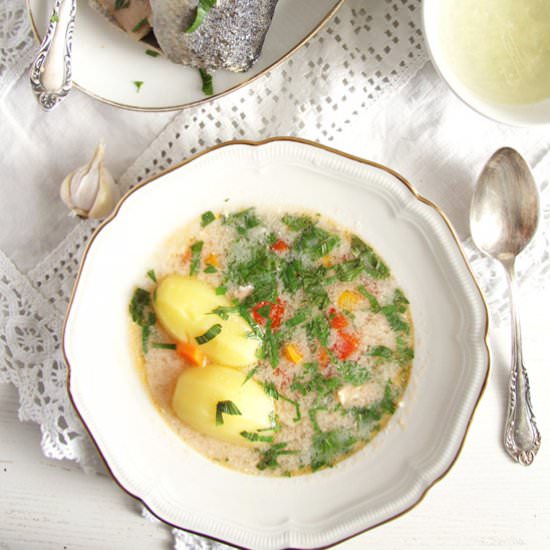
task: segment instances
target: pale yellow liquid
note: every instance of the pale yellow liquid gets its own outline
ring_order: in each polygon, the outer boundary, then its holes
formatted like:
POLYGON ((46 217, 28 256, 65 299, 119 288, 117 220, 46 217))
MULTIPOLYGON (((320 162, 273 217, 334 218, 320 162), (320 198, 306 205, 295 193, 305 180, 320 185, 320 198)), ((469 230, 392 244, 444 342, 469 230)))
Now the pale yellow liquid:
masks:
POLYGON ((526 104, 538 102, 550 98, 550 0, 440 0, 439 32, 443 55, 459 79, 476 94, 489 101, 505 104, 526 104))

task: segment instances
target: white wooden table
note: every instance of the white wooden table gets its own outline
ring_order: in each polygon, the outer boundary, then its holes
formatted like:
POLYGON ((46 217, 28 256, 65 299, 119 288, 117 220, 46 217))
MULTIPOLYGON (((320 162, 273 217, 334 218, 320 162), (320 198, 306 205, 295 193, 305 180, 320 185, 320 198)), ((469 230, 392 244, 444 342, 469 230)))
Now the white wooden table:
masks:
MULTIPOLYGON (((476 412, 462 451, 455 465, 445 477, 431 489, 420 504, 404 516, 344 543, 339 548, 354 549, 371 548, 378 549, 497 549, 519 548, 533 550, 550 549, 550 407, 547 400, 550 393, 550 347, 548 343, 550 332, 550 293, 527 298, 522 302, 526 363, 529 370, 535 410, 542 437, 541 449, 532 467, 523 467, 509 460, 501 444, 509 358, 507 326, 491 331, 492 365, 487 387, 476 412)), ((19 423, 17 416, 18 396, 14 387, 0 384, 0 549, 26 550, 41 549, 170 549, 171 538, 169 529, 160 523, 153 523, 140 516, 138 503, 123 493, 108 476, 85 475, 76 464, 45 459, 40 450, 40 435, 37 426, 19 423)))

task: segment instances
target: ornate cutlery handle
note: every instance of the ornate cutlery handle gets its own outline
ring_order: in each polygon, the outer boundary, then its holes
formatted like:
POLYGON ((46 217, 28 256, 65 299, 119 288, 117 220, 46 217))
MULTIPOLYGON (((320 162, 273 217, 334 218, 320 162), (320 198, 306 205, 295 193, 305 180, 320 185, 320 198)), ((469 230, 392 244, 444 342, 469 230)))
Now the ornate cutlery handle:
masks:
POLYGON ((526 369, 523 363, 521 330, 516 297, 517 290, 516 286, 514 264, 506 265, 510 286, 510 293, 512 320, 512 365, 509 384, 508 409, 504 435, 504 442, 506 450, 515 461, 525 465, 530 465, 533 461, 541 442, 541 437, 537 428, 531 404, 529 383, 526 369))
POLYGON ((72 86, 72 41, 77 4, 76 0, 55 0, 47 31, 45 35, 36 58, 31 68, 30 77, 31 86, 39 104, 45 111, 50 111, 68 94, 72 86))

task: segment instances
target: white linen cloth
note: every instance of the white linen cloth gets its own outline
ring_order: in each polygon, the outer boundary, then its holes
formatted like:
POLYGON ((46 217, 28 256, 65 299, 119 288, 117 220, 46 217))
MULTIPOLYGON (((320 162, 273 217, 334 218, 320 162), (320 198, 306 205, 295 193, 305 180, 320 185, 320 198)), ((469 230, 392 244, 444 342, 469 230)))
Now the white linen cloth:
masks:
MULTIPOLYGON (((462 239, 488 299, 495 322, 505 318, 507 302, 503 276, 488 259, 482 258, 468 242, 468 208, 475 180, 485 161, 497 148, 507 145, 517 148, 531 164, 541 191, 543 216, 540 232, 519 263, 524 292, 533 292, 544 285, 549 273, 550 199, 549 182, 550 130, 509 128, 480 117, 455 98, 427 62, 420 27, 420 0, 349 0, 327 27, 289 60, 252 85, 206 105, 176 114, 135 113, 118 110, 90 99, 76 90, 52 113, 40 113, 30 90, 25 72, 35 49, 21 0, 0 0, 0 106, 1 112, 0 155, 3 174, 0 186, 0 382, 12 382, 20 389, 20 420, 31 420, 41 425, 43 451, 48 457, 78 460, 85 468, 99 468, 96 454, 69 404, 65 388, 66 373, 59 349, 60 328, 84 244, 97 224, 70 218, 58 195, 59 184, 69 171, 87 161, 100 138, 107 143, 107 162, 123 190, 213 144, 232 139, 259 139, 276 135, 293 135, 311 139, 390 166, 406 177, 419 191, 444 209, 462 239)), ((210 548, 212 542, 175 531, 177 548, 210 548)))

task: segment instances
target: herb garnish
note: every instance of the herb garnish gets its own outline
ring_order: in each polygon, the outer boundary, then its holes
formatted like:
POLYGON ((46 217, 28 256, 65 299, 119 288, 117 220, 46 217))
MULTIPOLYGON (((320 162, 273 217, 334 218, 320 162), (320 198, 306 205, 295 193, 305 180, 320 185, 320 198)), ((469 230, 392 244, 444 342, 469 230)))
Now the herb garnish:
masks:
POLYGON ((128 8, 130 4, 130 0, 115 0, 114 9, 117 10, 128 8))
POLYGON ((393 399, 393 393, 390 381, 387 381, 384 391, 384 397, 380 400, 367 407, 353 407, 351 411, 357 423, 361 427, 365 427, 381 419, 384 414, 392 414, 395 412, 396 406, 393 399))
POLYGON ((251 207, 235 213, 230 214, 224 218, 224 222, 223 223, 234 227, 239 234, 244 235, 248 230, 260 225, 260 220, 257 216, 254 208, 251 207))
POLYGON ((227 287, 220 285, 215 290, 216 295, 225 295, 227 291, 227 287))
POLYGON ((191 248, 190 276, 197 273, 199 268, 200 263, 200 259, 204 243, 201 241, 197 241, 191 245, 190 250, 191 248))
POLYGON ((354 235, 351 240, 351 244, 352 252, 361 259, 365 270, 368 275, 376 279, 385 279, 391 274, 389 269, 371 247, 366 244, 358 237, 354 235))
POLYGON ((208 73, 205 69, 199 68, 199 72, 202 82, 202 92, 208 96, 213 95, 213 80, 212 75, 208 73))
POLYGON ((312 446, 313 458, 311 464, 312 471, 315 471, 324 466, 333 466, 336 459, 341 456, 349 452, 357 440, 345 430, 334 429, 326 432, 317 432, 312 439, 312 446))
POLYGON ((209 264, 205 267, 204 272, 205 273, 210 274, 215 273, 218 271, 216 267, 212 265, 209 264))
POLYGON ((139 93, 144 83, 143 81, 133 81, 133 83, 135 87, 137 92, 139 93))
POLYGON ((149 23, 147 18, 143 18, 132 28, 131 32, 136 32, 146 25, 150 24, 149 23))
POLYGON ((294 248, 298 251, 302 252, 314 260, 325 256, 340 242, 340 238, 336 235, 328 232, 314 225, 307 225, 294 242, 294 248))
POLYGON ((59 22, 59 16, 57 14, 53 13, 50 18, 50 22, 59 22))
POLYGON ((265 393, 271 397, 276 400, 280 399, 294 405, 296 413, 295 417, 293 419, 294 422, 301 420, 301 415, 299 403, 295 401, 280 393, 272 382, 264 382, 264 389, 265 393))
POLYGON ((224 423, 223 414, 234 415, 242 415, 241 411, 238 408, 233 401, 227 400, 225 401, 221 401, 217 403, 216 408, 216 425, 223 425, 224 423))
POLYGON ((146 290, 141 288, 136 288, 129 306, 129 310, 132 320, 142 328, 142 348, 144 353, 147 353, 148 349, 148 338, 150 334, 150 327, 154 325, 156 321, 156 316, 152 308, 150 293, 146 290))
POLYGON ((249 371, 246 376, 245 379, 242 384, 243 385, 247 382, 255 375, 257 371, 259 366, 257 365, 249 371))
POLYGON ((149 279, 155 283, 157 283, 156 272, 152 269, 146 272, 148 273, 146 274, 149 279))
POLYGON ((253 442, 261 442, 272 443, 274 439, 273 436, 267 436, 259 434, 260 433, 246 431, 242 431, 241 430, 240 435, 246 439, 253 442))
POLYGON ((156 58, 156 57, 160 56, 160 53, 154 50, 148 49, 146 49, 145 52, 146 55, 156 58))
POLYGON ((326 377, 320 373, 317 362, 313 362, 304 364, 304 371, 310 375, 309 378, 305 376, 295 376, 290 386, 291 390, 299 393, 305 395, 310 392, 315 392, 318 396, 317 401, 320 402, 327 396, 331 395, 342 386, 341 380, 337 377, 326 377))
POLYGON ((196 13, 195 18, 193 22, 190 27, 185 30, 186 33, 191 33, 195 31, 203 22, 207 14, 216 4, 218 0, 199 0, 196 13))
POLYGON ((211 223, 215 220, 215 214, 211 211, 205 211, 201 216, 201 227, 205 227, 211 223))
POLYGON ((288 455, 292 455, 299 454, 299 450, 286 450, 288 443, 284 442, 280 442, 273 445, 266 450, 261 452, 261 456, 260 460, 257 465, 258 470, 273 469, 278 467, 279 465, 277 460, 279 456, 288 455))
POLYGON ((298 216, 289 214, 285 214, 282 218, 282 222, 293 231, 300 231, 313 224, 313 220, 309 217, 304 215, 298 216))
POLYGON ((353 361, 343 361, 337 366, 337 370, 344 382, 355 386, 359 386, 365 383, 370 377, 370 370, 365 366, 353 361))
POLYGON ((323 314, 319 314, 311 319, 306 326, 307 335, 311 339, 317 338, 322 347, 328 347, 328 339, 330 331, 330 326, 327 320, 323 314))
POLYGON ((152 344, 152 348, 157 349, 176 350, 177 347, 176 344, 155 342, 152 344))
POLYGON ((213 339, 221 333, 222 329, 222 324, 214 324, 203 334, 199 336, 195 337, 197 344, 201 345, 205 344, 213 339))

